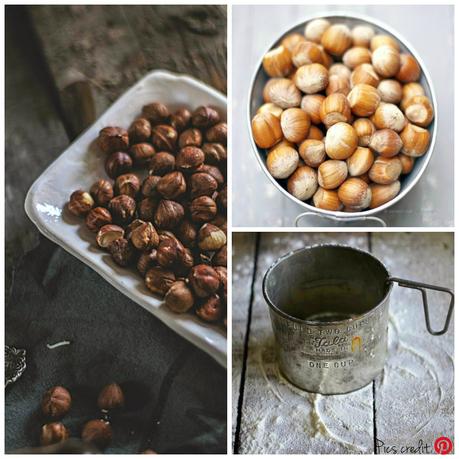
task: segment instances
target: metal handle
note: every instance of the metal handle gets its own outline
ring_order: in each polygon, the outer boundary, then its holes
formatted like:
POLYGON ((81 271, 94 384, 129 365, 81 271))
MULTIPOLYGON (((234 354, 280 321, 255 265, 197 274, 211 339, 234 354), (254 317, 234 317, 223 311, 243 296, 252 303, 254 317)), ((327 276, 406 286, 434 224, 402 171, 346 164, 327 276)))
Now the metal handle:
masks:
POLYGON ((330 215, 324 215, 314 212, 305 212, 298 215, 295 219, 295 227, 299 227, 299 222, 303 217, 310 216, 320 217, 326 219, 339 222, 343 222, 366 221, 373 221, 379 223, 383 227, 388 227, 385 221, 377 217, 370 216, 362 217, 341 217, 330 215))
POLYGON ((444 334, 448 330, 454 306, 454 292, 450 289, 433 285, 421 283, 409 280, 402 279, 394 277, 391 277, 387 280, 390 282, 396 282, 399 286, 413 289, 418 290, 422 293, 423 305, 425 317, 426 327, 430 334, 437 336, 444 334), (429 309, 427 294, 426 289, 444 292, 451 296, 450 303, 448 311, 443 329, 439 331, 432 330, 430 323, 429 309))

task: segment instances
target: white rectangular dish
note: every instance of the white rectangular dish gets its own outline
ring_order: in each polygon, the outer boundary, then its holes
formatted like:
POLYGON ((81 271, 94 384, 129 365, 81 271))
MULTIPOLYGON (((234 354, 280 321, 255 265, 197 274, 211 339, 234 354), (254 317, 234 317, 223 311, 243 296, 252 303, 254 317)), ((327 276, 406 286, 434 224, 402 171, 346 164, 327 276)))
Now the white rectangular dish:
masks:
POLYGON ((143 105, 155 101, 160 101, 166 104, 172 111, 181 106, 193 109, 201 105, 213 105, 220 113, 222 118, 226 119, 226 99, 222 94, 208 86, 192 78, 163 71, 152 71, 119 98, 100 118, 77 139, 46 169, 30 188, 25 201, 25 211, 41 233, 92 268, 112 285, 131 299, 146 309, 183 337, 210 355, 222 365, 226 367, 227 357, 227 344, 226 333, 218 327, 205 324, 192 314, 179 315, 171 312, 159 298, 155 297, 148 291, 139 275, 132 270, 122 268, 116 265, 108 254, 95 246, 94 235, 82 225, 82 220, 63 211, 71 193, 79 188, 88 190, 93 182, 105 176, 103 154, 95 146, 94 142, 103 127, 113 125, 128 128, 133 119, 140 114, 143 105))

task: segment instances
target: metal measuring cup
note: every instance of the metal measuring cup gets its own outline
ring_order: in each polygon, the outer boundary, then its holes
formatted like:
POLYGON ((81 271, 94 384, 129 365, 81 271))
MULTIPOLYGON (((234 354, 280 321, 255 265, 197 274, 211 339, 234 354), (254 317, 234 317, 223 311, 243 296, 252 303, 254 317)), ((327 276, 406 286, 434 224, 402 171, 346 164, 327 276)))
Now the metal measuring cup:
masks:
POLYGON ((370 382, 382 371, 386 357, 389 304, 389 299, 394 283, 402 287, 410 288, 421 291, 427 331, 433 335, 442 335, 448 330, 454 305, 454 294, 450 289, 392 277, 382 262, 368 252, 342 245, 324 244, 304 248, 287 254, 277 260, 266 272, 263 282, 263 294, 268 305, 274 333, 279 367, 284 376, 295 385, 308 391, 323 394, 342 394, 362 388, 370 382), (447 293, 451 297, 444 328, 436 332, 431 328, 426 290, 429 289, 447 293))

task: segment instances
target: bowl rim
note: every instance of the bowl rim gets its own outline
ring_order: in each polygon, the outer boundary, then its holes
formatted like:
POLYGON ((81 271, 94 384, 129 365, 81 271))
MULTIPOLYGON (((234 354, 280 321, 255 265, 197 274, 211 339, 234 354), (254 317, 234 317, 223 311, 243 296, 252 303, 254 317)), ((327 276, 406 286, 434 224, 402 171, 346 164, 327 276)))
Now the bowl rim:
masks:
POLYGON ((247 123, 252 149, 264 173, 269 179, 283 194, 306 210, 320 216, 339 221, 356 221, 377 214, 391 207, 405 197, 416 185, 425 171, 431 159, 437 135, 438 111, 436 95, 432 79, 426 65, 411 43, 398 32, 384 22, 367 15, 338 10, 334 11, 318 12, 304 17, 301 21, 297 21, 276 38, 261 55, 257 63, 250 82, 247 106, 247 123), (262 157, 260 149, 255 143, 251 129, 251 106, 255 81, 262 69, 263 56, 285 36, 299 27, 307 25, 306 23, 318 18, 337 19, 342 18, 359 20, 378 27, 392 35, 416 58, 421 68, 421 73, 426 79, 427 87, 431 94, 433 107, 435 115, 431 124, 428 128, 431 134, 430 144, 427 152, 422 157, 423 161, 421 166, 409 185, 400 191, 396 197, 381 206, 372 209, 356 212, 333 211, 318 208, 293 196, 270 174, 262 157))

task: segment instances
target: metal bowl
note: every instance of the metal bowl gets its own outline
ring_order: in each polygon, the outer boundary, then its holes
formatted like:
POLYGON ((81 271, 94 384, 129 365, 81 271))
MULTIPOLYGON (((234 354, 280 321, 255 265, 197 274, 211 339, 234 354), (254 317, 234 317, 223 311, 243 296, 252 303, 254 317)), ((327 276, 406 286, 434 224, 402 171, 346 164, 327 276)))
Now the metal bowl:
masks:
MULTIPOLYGON (((262 54, 251 83, 248 101, 248 124, 251 142, 257 158, 264 172, 275 186, 287 197, 301 206, 307 211, 333 220, 344 221, 353 221, 363 219, 375 219, 374 215, 390 207, 402 199, 417 183, 427 167, 432 155, 437 132, 437 118, 438 114, 436 97, 431 77, 422 59, 411 44, 397 32, 387 25, 370 17, 364 15, 350 14, 343 12, 315 14, 308 17, 285 32, 262 54), (431 100, 434 111, 434 118, 428 129, 430 133, 430 143, 428 149, 424 155, 416 159, 413 170, 408 175, 400 177, 401 187, 399 194, 390 201, 379 207, 359 212, 353 212, 331 211, 318 208, 296 198, 286 190, 286 180, 276 180, 268 171, 266 165, 266 150, 258 147, 254 141, 251 130, 251 121, 257 110, 264 103, 262 93, 265 85, 269 78, 263 69, 262 64, 263 57, 266 52, 278 45, 285 36, 293 32, 303 33, 306 23, 316 18, 326 18, 332 23, 343 23, 352 28, 357 25, 369 25, 378 33, 383 33, 394 37, 399 42, 401 51, 408 52, 416 58, 421 68, 421 76, 419 82, 424 88, 427 97, 431 100)), ((377 220, 384 224, 383 220, 377 220)))

